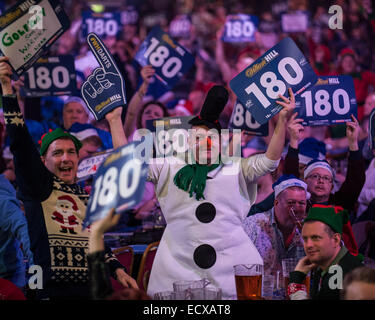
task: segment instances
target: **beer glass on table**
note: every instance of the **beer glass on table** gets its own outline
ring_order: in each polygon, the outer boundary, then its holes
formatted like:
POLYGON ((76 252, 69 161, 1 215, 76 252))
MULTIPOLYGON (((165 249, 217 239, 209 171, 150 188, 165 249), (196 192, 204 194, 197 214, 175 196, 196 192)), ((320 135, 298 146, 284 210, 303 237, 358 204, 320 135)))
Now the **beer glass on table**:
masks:
POLYGON ((263 265, 255 264, 241 264, 234 266, 235 279, 237 295, 238 300, 258 300, 262 299, 262 285, 263 265))

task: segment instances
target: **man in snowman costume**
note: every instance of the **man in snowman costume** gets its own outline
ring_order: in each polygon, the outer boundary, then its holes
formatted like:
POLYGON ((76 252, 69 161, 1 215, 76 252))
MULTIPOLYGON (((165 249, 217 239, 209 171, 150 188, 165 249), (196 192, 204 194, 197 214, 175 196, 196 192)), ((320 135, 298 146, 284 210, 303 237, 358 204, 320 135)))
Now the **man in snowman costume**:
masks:
POLYGON ((266 153, 254 155, 248 158, 241 158, 237 165, 237 170, 233 170, 234 163, 223 163, 219 152, 221 127, 218 119, 228 100, 228 91, 222 86, 212 86, 208 93, 199 116, 190 120, 194 138, 190 137, 189 145, 196 161, 192 164, 173 161, 152 161, 149 166, 148 180, 155 184, 155 191, 167 224, 154 261, 147 292, 152 297, 157 292, 173 290, 173 282, 180 280, 198 280, 206 277, 211 284, 222 289, 222 299, 237 299, 233 266, 239 264, 263 264, 262 258, 242 227, 242 223, 256 198, 257 186, 256 180, 261 176, 273 171, 277 168, 285 142, 286 124, 295 106, 293 91, 289 90, 290 99, 280 96, 278 103, 283 107, 279 114, 277 123, 266 153))

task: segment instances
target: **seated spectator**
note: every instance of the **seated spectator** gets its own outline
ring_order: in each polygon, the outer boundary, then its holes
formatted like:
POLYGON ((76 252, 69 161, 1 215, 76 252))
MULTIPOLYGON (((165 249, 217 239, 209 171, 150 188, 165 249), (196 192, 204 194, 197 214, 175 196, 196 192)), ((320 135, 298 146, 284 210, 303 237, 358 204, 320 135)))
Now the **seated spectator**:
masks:
POLYGON ((340 245, 343 231, 343 227, 348 221, 349 217, 347 211, 340 207, 335 206, 315 205, 309 210, 307 217, 304 221, 302 229, 302 235, 306 256, 299 261, 294 271, 290 273, 290 278, 288 288, 288 294, 291 300, 309 299, 306 291, 306 287, 303 283, 308 273, 311 272, 310 298, 314 300, 338 300, 340 297, 340 287, 338 283, 342 282, 344 278, 336 278, 341 276, 343 277, 352 270, 362 265, 361 260, 349 253, 345 247, 340 245), (331 269, 332 267, 341 268, 340 272, 331 269))
POLYGON ((82 145, 79 151, 79 161, 87 157, 89 157, 101 150, 103 144, 95 127, 89 124, 74 123, 70 129, 69 132, 81 141, 82 145))
POLYGON ((62 112, 62 123, 64 129, 69 130, 74 123, 77 122, 83 124, 88 123, 93 120, 93 116, 91 112, 87 108, 86 104, 81 98, 77 97, 70 97, 65 100, 62 112))
POLYGON ((353 270, 346 275, 344 279, 342 294, 342 300, 375 300, 375 269, 367 267, 360 267, 353 270))
POLYGON ((243 225, 246 232, 258 250, 264 262, 264 270, 265 274, 276 274, 277 271, 282 269, 282 259, 289 258, 301 258, 305 255, 301 235, 301 222, 306 215, 306 206, 309 196, 306 183, 292 175, 282 175, 273 186, 275 193, 274 205, 270 210, 247 217, 244 221, 243 225))
MULTIPOLYGON (((352 116, 353 121, 346 123, 346 134, 349 145, 348 167, 345 180, 338 191, 332 193, 333 187, 334 171, 327 161, 315 159, 308 164, 304 172, 304 179, 308 186, 308 190, 311 194, 311 198, 308 205, 308 209, 312 204, 338 205, 349 211, 353 211, 359 195, 365 182, 365 166, 364 161, 358 146, 359 125, 357 120, 352 116)), ((299 162, 298 151, 290 146, 286 157, 285 166, 285 173, 299 175, 298 166, 299 162)), ((351 253, 358 254, 358 248, 355 242, 351 228, 350 222, 345 226, 343 239, 345 244, 351 253)))
MULTIPOLYGON (((86 124, 90 123, 94 120, 94 116, 88 109, 85 103, 81 98, 77 97, 69 97, 64 103, 63 112, 62 110, 63 118, 62 117, 63 125, 64 130, 69 130, 74 123, 86 124)), ((96 129, 103 144, 103 149, 109 149, 113 148, 112 140, 111 135, 108 131, 97 128, 96 129)))

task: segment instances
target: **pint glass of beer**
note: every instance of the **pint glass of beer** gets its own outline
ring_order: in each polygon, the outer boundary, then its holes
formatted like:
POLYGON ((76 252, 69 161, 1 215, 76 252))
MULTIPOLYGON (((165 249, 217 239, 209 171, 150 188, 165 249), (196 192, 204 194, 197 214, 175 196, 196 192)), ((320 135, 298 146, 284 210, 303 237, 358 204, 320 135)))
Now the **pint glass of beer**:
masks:
POLYGON ((235 279, 237 295, 238 300, 257 300, 261 299, 262 291, 262 285, 263 265, 255 264, 242 264, 234 266, 235 279))

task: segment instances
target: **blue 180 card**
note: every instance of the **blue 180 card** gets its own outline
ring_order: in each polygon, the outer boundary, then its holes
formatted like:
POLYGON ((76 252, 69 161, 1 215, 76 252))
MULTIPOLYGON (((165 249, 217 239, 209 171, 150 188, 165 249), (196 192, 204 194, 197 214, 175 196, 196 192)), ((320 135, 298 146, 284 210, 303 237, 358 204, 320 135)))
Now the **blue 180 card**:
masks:
POLYGON ((117 213, 119 213, 132 208, 142 200, 147 174, 148 168, 147 162, 139 160, 136 156, 140 142, 133 142, 115 150, 109 155, 106 158, 96 173, 90 198, 87 208, 86 216, 82 226, 85 228, 93 222, 103 218, 107 215, 112 208, 115 208, 117 213))
POLYGON ((146 125, 147 129, 154 133, 154 143, 156 154, 156 158, 161 158, 168 157, 173 155, 173 150, 172 146, 181 146, 181 150, 186 149, 181 152, 187 151, 187 146, 188 130, 191 129, 192 125, 188 123, 195 116, 179 116, 175 117, 171 117, 149 120, 146 121, 146 125))
POLYGON ((268 136, 269 132, 269 124, 267 123, 261 125, 255 121, 248 110, 238 101, 237 101, 233 110, 230 120, 229 124, 229 128, 235 129, 239 129, 245 131, 251 135, 264 136, 268 136))
POLYGON ((157 78, 162 82, 170 89, 187 73, 194 63, 194 56, 172 39, 169 34, 164 32, 160 27, 154 27, 150 32, 147 37, 141 45, 134 59, 142 66, 150 64, 155 69, 157 78))
POLYGON ((101 39, 105 39, 108 37, 116 37, 121 30, 122 29, 121 14, 120 12, 112 12, 96 13, 89 11, 83 11, 82 14, 82 37, 86 38, 88 34, 93 33, 97 34, 101 39))
POLYGON ((344 75, 340 76, 321 76, 315 85, 301 94, 296 99, 296 110, 298 113, 298 117, 304 120, 302 124, 306 126, 339 124, 345 122, 352 121, 351 117, 352 113, 357 118, 357 104, 353 80, 351 76, 344 75))
POLYGON ((70 55, 63 55, 54 57, 41 58, 29 69, 25 72, 25 87, 26 95, 32 97, 54 96, 65 95, 76 95, 77 91, 75 66, 74 63, 74 57, 70 55))
POLYGON ((257 16, 248 15, 244 14, 238 14, 236 15, 231 15, 227 16, 225 25, 225 29, 222 38, 223 42, 237 43, 250 42, 255 42, 255 33, 257 30, 259 20, 257 16))
POLYGON ((299 94, 316 83, 317 77, 307 60, 292 39, 287 37, 270 49, 252 64, 230 81, 230 87, 237 96, 241 103, 249 110, 256 121, 260 124, 264 124, 272 117, 278 113, 282 108, 276 101, 282 101, 278 95, 283 95, 288 96, 288 88, 292 88, 295 95, 299 94))

